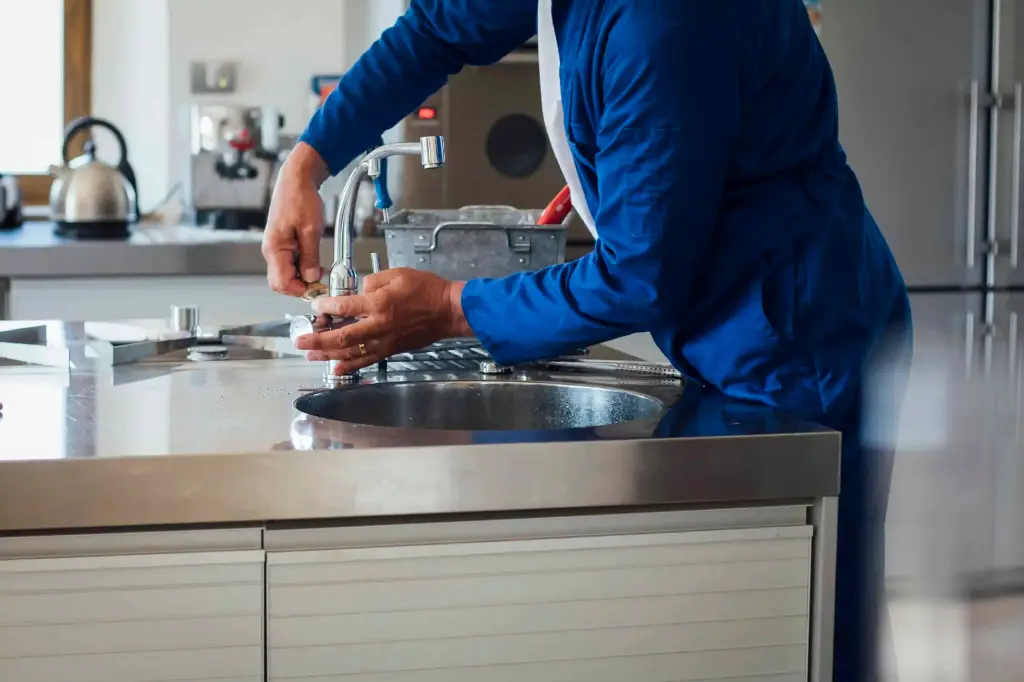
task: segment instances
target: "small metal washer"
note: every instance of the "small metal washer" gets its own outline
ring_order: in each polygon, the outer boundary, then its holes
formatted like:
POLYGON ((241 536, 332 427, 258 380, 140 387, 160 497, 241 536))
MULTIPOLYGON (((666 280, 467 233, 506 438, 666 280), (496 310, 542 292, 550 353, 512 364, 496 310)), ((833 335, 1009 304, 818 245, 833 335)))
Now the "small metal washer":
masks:
POLYGON ((210 345, 191 346, 188 350, 188 359, 196 362, 223 360, 227 358, 229 351, 228 347, 224 346, 210 345))
POLYGON ((478 368, 479 373, 485 375, 503 375, 512 373, 514 371, 512 367, 507 367, 501 366, 492 361, 483 361, 479 363, 478 368))

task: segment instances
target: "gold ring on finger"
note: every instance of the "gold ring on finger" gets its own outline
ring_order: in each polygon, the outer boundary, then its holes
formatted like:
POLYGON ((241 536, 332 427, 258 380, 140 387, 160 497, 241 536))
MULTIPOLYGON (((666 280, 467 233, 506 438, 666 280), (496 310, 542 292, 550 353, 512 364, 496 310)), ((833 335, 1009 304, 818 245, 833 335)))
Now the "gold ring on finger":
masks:
POLYGON ((367 350, 365 344, 361 343, 358 346, 361 356, 366 356, 367 354, 367 350))

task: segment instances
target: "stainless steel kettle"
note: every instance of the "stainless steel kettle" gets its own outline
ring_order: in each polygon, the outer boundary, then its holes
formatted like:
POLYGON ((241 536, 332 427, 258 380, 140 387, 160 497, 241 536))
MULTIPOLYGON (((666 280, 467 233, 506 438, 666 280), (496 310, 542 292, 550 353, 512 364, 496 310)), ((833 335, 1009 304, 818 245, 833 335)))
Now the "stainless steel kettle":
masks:
POLYGON ((83 117, 69 124, 65 132, 62 154, 64 166, 51 166, 50 173, 54 178, 50 193, 50 207, 52 220, 56 221, 58 234, 88 238, 114 238, 126 236, 130 224, 138 221, 137 185, 134 172, 128 161, 127 145, 121 132, 111 123, 103 119, 83 117), (90 139, 85 146, 85 154, 69 161, 69 145, 77 134, 93 128, 104 128, 112 133, 120 146, 120 160, 115 168, 95 158, 95 143, 90 139))

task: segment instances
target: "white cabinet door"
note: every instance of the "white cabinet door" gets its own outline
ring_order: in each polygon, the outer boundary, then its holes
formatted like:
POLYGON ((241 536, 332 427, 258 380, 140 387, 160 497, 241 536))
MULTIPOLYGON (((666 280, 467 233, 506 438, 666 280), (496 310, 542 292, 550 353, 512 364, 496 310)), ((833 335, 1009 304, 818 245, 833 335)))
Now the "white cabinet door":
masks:
POLYGON ((316 551, 268 552, 268 679, 272 681, 344 682, 573 682, 676 682, 713 679, 752 682, 794 682, 807 680, 811 528, 804 526, 449 543, 411 544, 316 551))
POLYGON ((257 682, 263 681, 263 646, 264 552, 240 551, 0 561, 0 681, 21 682, 257 682))
POLYGON ((13 320, 111 320, 164 318, 168 316, 171 305, 198 305, 202 321, 224 325, 253 323, 282 318, 287 314, 308 314, 309 303, 271 292, 264 276, 251 276, 161 277, 128 277, 13 280, 11 285, 9 318, 13 320))

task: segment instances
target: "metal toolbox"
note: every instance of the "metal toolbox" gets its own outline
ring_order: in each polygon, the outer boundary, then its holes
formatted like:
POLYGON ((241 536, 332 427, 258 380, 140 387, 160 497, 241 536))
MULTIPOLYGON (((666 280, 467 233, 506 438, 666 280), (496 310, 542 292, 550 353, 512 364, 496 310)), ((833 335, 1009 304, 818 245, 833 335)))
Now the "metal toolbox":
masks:
POLYGON ((567 229, 565 225, 536 225, 542 210, 523 210, 501 206, 468 206, 457 210, 404 210, 395 214, 390 222, 381 226, 385 235, 389 268, 404 267, 430 271, 448 279, 465 280, 480 278, 499 278, 564 262, 565 258, 567 229))

